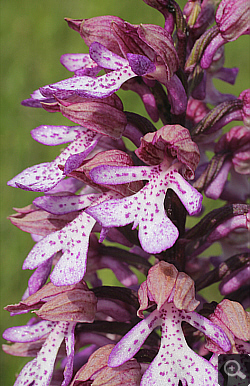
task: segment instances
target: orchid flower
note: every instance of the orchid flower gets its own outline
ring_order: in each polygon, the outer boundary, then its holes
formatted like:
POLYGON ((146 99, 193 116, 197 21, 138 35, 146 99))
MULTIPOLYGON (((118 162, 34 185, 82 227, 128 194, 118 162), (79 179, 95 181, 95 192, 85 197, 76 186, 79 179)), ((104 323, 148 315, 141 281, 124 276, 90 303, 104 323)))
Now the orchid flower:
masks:
MULTIPOLYGON (((74 220, 70 222, 62 229, 50 234, 37 243, 30 252, 24 262, 23 269, 33 269, 38 267, 50 259, 57 252, 62 250, 62 255, 60 259, 57 263, 50 277, 52 282, 56 285, 69 285, 79 282, 83 277, 86 270, 86 264, 89 241, 89 237, 96 221, 89 215, 82 211, 74 220)), ((95 195, 87 195, 82 198, 81 196, 66 196, 61 199, 57 196, 49 196, 36 199, 36 205, 47 209, 46 210, 55 214, 66 214, 81 209, 85 208, 95 200, 100 200, 115 196, 115 194, 97 194, 95 195)))
POLYGON ((218 381, 218 377, 216 369, 206 360, 198 355, 187 344, 182 329, 181 323, 185 321, 199 330, 214 341, 226 351, 230 350, 231 345, 224 331, 207 319, 193 311, 197 306, 197 302, 194 298, 194 293, 191 279, 186 274, 178 272, 175 267, 168 263, 162 261, 157 265, 150 269, 147 281, 143 283, 139 292, 139 298, 141 301, 140 316, 141 311, 147 307, 146 297, 157 303, 157 309, 153 311, 144 319, 140 322, 126 335, 119 341, 110 354, 108 364, 111 367, 117 367, 129 360, 137 353, 147 337, 156 327, 161 326, 161 345, 157 355, 144 374, 141 381, 140 386, 163 385, 167 383, 177 386, 180 380, 186 384, 191 383, 198 386, 216 386, 218 381))
MULTIPOLYGON (((69 285, 79 282, 84 276, 86 269, 87 255, 89 243, 89 238, 96 221, 93 217, 88 215, 84 209, 92 205, 97 205, 102 201, 127 195, 130 189, 137 191, 141 184, 133 183, 128 187, 124 185, 116 191, 108 191, 101 193, 93 193, 81 195, 66 195, 60 196, 56 195, 40 197, 34 200, 34 204, 38 207, 54 215, 61 216, 69 216, 67 224, 54 232, 48 234, 33 247, 24 262, 23 269, 33 269, 38 267, 47 261, 48 263, 55 253, 62 251, 62 254, 53 271, 50 276, 52 282, 56 285, 69 285), (73 222, 70 217, 74 213, 73 222)), ((111 162, 115 156, 119 156, 120 164, 126 165, 133 164, 132 160, 125 153, 117 151, 107 151, 106 162, 111 162)), ((86 167, 92 164, 96 165, 105 162, 105 158, 98 154, 86 163, 86 167)), ((106 236, 107 230, 103 229, 100 240, 106 236)))
MULTIPOLYGON (((164 65, 156 66, 147 56, 130 53, 127 53, 127 59, 123 58, 109 50, 98 42, 93 42, 90 47, 90 57, 100 66, 111 71, 106 74, 96 78, 92 78, 87 76, 76 76, 41 88, 41 92, 45 97, 50 97, 64 92, 66 96, 68 92, 73 92, 82 97, 103 98, 109 96, 119 89, 125 81, 138 76, 144 76, 150 79, 158 79, 164 83, 168 89, 171 105, 175 114, 179 114, 185 110, 186 106, 186 99, 185 92, 179 78, 171 73, 177 66, 170 63, 173 67, 168 70, 170 74, 167 73, 164 65), (179 107, 174 103, 179 98, 179 107)), ((147 30, 142 30, 142 34, 147 34, 147 30)))
POLYGON ((25 190, 38 191, 48 191, 51 189, 64 178, 64 173, 59 169, 59 165, 68 163, 67 164, 70 170, 73 164, 73 168, 83 161, 96 145, 101 136, 101 135, 92 131, 82 127, 54 126, 49 126, 45 125, 37 128, 32 131, 33 139, 43 144, 53 146, 69 142, 73 142, 53 161, 40 164, 27 168, 8 182, 8 185, 14 187, 19 187, 25 190), (73 157, 77 154, 77 158, 73 157))
POLYGON ((42 94, 49 96, 56 95, 58 91, 72 91, 82 97, 103 98, 108 96, 118 90, 125 81, 133 77, 145 75, 154 71, 156 66, 145 56, 133 54, 128 54, 127 60, 113 53, 107 49, 101 44, 95 41, 90 47, 90 57, 98 64, 105 68, 113 71, 97 78, 93 78, 86 76, 76 76, 57 83, 46 86, 41 89, 42 94))
MULTIPOLYGON (((58 351, 65 338, 68 359, 65 367, 64 376, 64 380, 61 386, 67 386, 71 380, 73 368, 74 342, 74 333, 75 323, 63 322, 58 322, 52 329, 36 358, 26 364, 21 371, 14 385, 15 386, 22 386, 26 385, 31 386, 39 386, 43 381, 43 385, 49 385, 54 369, 55 362, 58 351)), ((13 330, 6 332, 3 338, 10 340, 19 341, 19 331, 22 335, 22 329, 21 328, 15 328, 15 334, 13 330)), ((36 333, 33 338, 34 340, 40 338, 40 334, 36 333)))
MULTIPOLYGON (((15 386, 34 385, 38 386, 43 385, 49 385, 51 380, 58 351, 63 341, 65 340, 66 346, 67 359, 65 364, 63 386, 67 386, 72 378, 74 353, 74 331, 77 321, 82 321, 90 323, 94 320, 97 300, 94 295, 87 287, 84 283, 80 283, 75 286, 61 287, 59 290, 50 283, 35 294, 16 305, 10 305, 5 308, 10 311, 27 310, 40 308, 36 313, 45 319, 25 326, 13 327, 6 330, 3 335, 4 339, 14 342, 24 343, 28 344, 39 340, 45 337, 45 341, 42 346, 35 359, 25 365, 16 380, 15 386), (75 302, 73 308, 70 299, 74 298, 75 302)), ((8 345, 5 348, 8 353, 8 345)))
POLYGON ((165 126, 155 134, 145 136, 140 147, 137 152, 138 157, 150 163, 160 163, 156 166, 124 167, 118 167, 102 166, 92 169, 90 175, 94 182, 113 185, 127 183, 132 181, 145 180, 149 181, 139 192, 133 195, 122 199, 105 201, 105 203, 89 208, 86 212, 96 219, 100 224, 106 228, 134 223, 133 228, 136 228, 139 224, 139 239, 144 250, 149 253, 158 253, 172 246, 178 237, 178 230, 165 213, 164 204, 165 195, 168 188, 173 189, 178 196, 190 215, 199 213, 201 206, 202 196, 183 178, 179 172, 186 169, 186 175, 192 175, 194 166, 193 162, 197 162, 199 157, 197 152, 197 148, 193 146, 187 130, 179 126, 179 137, 176 132, 175 138, 171 141, 167 134, 171 131, 171 126, 165 126), (162 142, 174 156, 165 155, 167 152, 161 144, 162 142), (174 155, 176 151, 180 162, 176 162, 174 155), (190 150, 190 158, 187 157, 190 150), (146 153, 149 148, 149 154, 146 153), (162 158, 162 162, 158 161, 162 158))
POLYGON ((170 188, 174 190, 186 208, 190 215, 200 212, 202 196, 194 189, 185 180, 178 172, 182 165, 177 163, 170 167, 168 159, 158 166, 126 168, 106 167, 99 167, 91 172, 91 176, 95 182, 101 183, 105 182, 110 184, 125 183, 138 180, 149 180, 148 184, 137 193, 131 197, 115 200, 108 200, 104 204, 100 204, 86 210, 86 213, 90 214, 103 226, 107 228, 115 226, 124 226, 134 221, 133 229, 139 225, 139 239, 144 250, 149 253, 158 253, 172 246, 175 242, 178 236, 178 230, 165 213, 164 205, 164 200, 167 189, 170 188))

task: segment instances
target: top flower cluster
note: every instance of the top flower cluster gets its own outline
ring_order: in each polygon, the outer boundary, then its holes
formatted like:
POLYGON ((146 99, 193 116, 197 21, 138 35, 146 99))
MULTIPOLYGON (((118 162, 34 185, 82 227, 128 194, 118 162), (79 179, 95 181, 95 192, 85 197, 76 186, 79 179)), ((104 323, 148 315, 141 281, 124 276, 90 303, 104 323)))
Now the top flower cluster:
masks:
MULTIPOLYGON (((235 291, 249 281, 249 254, 239 261, 237 253, 246 254, 245 244, 236 240, 238 236, 245 237, 249 229, 249 208, 245 203, 249 193, 247 179, 250 169, 250 90, 245 90, 238 96, 220 93, 213 85, 213 77, 234 84, 239 69, 224 67, 224 44, 249 33, 250 5, 244 0, 222 0, 217 9, 215 0, 188 0, 182 12, 175 0, 143 0, 150 6, 161 12, 165 19, 164 27, 150 24, 133 25, 118 17, 104 16, 87 19, 66 19, 70 27, 79 33, 89 48, 89 54, 63 54, 60 62, 75 75, 67 79, 42 87, 21 103, 26 106, 43 108, 49 112, 60 112, 76 126, 41 125, 31 131, 33 139, 45 145, 69 144, 55 160, 27 168, 8 182, 9 186, 44 193, 29 206, 18 210, 10 219, 19 228, 32 234, 36 243, 24 261, 23 269, 37 269, 30 278, 27 290, 19 304, 6 308, 14 313, 27 312, 35 307, 38 318, 27 326, 6 330, 4 337, 14 342, 29 344, 47 336, 36 359, 25 366, 14 385, 47 385, 55 378, 54 365, 61 342, 65 339, 67 355, 61 386, 99 384, 95 379, 105 377, 101 371, 112 371, 116 367, 128 365, 131 378, 122 381, 123 370, 116 372, 116 384, 151 385, 172 384, 217 385, 216 354, 230 351, 232 346, 242 353, 247 351, 244 334, 238 335, 223 315, 218 323, 216 310, 211 320, 195 310, 199 303, 195 298, 194 279, 200 287, 206 281, 209 285, 218 280, 215 272, 209 273, 205 280, 200 272, 208 274, 211 261, 196 257, 215 241, 225 242, 231 236, 237 246, 231 255, 219 256, 217 265, 229 258, 237 263, 220 286, 223 294, 235 291), (104 327, 101 337, 95 337, 95 322, 118 321, 128 325, 136 315, 130 299, 135 298, 134 289, 138 290, 139 318, 145 310, 149 315, 126 335, 121 328, 111 340, 104 327), (141 98, 150 118, 124 111, 122 101, 115 92, 120 89, 135 91, 141 98), (209 198, 225 200, 225 206, 208 213, 192 229, 186 230, 186 215, 197 216, 206 209, 202 193, 209 198), (96 272, 103 268, 110 268, 125 288, 116 294, 111 290, 108 296, 96 272), (133 358, 145 342, 148 350, 147 336, 159 325, 162 330, 161 344, 157 334, 152 339, 153 355, 133 358), (74 355, 74 339, 78 348, 93 342, 88 363, 72 381, 72 376, 87 360, 83 355, 84 350, 74 355), (182 320, 204 333, 209 343, 205 346, 195 338, 195 333, 182 331, 182 320), (92 335, 87 344, 80 329, 86 328, 86 323, 93 323, 92 335), (130 267, 135 267, 148 277, 139 290, 138 279, 130 267), (228 133, 222 134, 223 126, 232 121, 242 121, 244 125, 233 127, 228 133), (209 361, 191 350, 203 348, 214 354, 209 361), (129 138, 137 149, 133 152, 127 148, 125 138, 129 138), (117 335, 125 335, 112 351, 110 345, 117 342, 117 335), (106 238, 117 246, 100 245, 106 238), (191 338, 191 349, 184 338, 188 333, 191 338), (153 122, 162 121, 162 127, 157 130, 153 122), (212 159, 207 158, 207 150, 212 151, 212 159), (92 365, 96 354, 98 363, 103 365, 92 365), (51 341, 56 341, 51 355, 51 341), (94 352, 103 345, 100 355, 94 352), (148 260, 154 254, 154 265, 148 260), (48 359, 49 367, 43 365, 48 359)), ((250 319, 242 307, 228 302, 220 306, 226 316, 239 309, 246 325, 250 319)), ((241 301, 247 303, 246 295, 241 301)))

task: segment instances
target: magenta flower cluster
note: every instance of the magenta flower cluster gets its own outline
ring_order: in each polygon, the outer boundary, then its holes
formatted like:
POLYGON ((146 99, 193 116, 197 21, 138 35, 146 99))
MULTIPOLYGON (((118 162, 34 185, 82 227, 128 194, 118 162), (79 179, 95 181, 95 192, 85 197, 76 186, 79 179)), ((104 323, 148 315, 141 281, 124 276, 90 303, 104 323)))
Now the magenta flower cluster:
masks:
POLYGON ((55 160, 32 166, 22 171, 8 182, 10 187, 44 193, 29 205, 10 216, 10 221, 20 229, 31 234, 36 243, 22 264, 24 269, 34 270, 19 303, 5 307, 13 315, 30 312, 34 313, 27 325, 7 329, 2 336, 13 344, 2 346, 7 354, 36 357, 27 363, 16 378, 15 386, 154 385, 189 386, 217 386, 221 375, 218 369, 218 355, 228 353, 250 353, 250 314, 245 309, 250 306, 249 287, 250 275, 249 230, 250 226, 249 189, 250 157, 250 89, 243 90, 239 96, 218 92, 213 83, 214 77, 234 85, 238 68, 224 68, 224 45, 250 33, 250 6, 246 0, 222 0, 218 5, 216 0, 188 0, 182 11, 175 0, 144 0, 145 3, 161 12, 165 20, 162 26, 150 24, 134 25, 115 16, 101 16, 90 19, 66 19, 69 27, 78 32, 89 48, 89 54, 71 53, 62 55, 61 64, 74 74, 67 79, 42 87, 21 103, 25 106, 42 108, 49 112, 59 112, 71 122, 69 126, 42 125, 32 130, 32 138, 46 146, 67 145, 55 160), (116 93, 120 89, 138 93, 145 107, 145 117, 134 111, 124 111, 122 101, 116 93), (199 291, 217 282, 223 299, 219 304, 203 297, 199 291), (114 273, 121 286, 104 286, 98 274, 104 267, 114 273), (218 256, 203 257, 203 252, 215 242, 220 242, 222 252, 218 256), (221 206, 209 212, 206 206, 209 200, 221 200, 221 206), (193 216, 194 227, 187 226, 188 216, 193 216), (239 122, 228 131, 225 125, 234 121, 239 122), (155 122, 161 122, 157 130, 155 122))

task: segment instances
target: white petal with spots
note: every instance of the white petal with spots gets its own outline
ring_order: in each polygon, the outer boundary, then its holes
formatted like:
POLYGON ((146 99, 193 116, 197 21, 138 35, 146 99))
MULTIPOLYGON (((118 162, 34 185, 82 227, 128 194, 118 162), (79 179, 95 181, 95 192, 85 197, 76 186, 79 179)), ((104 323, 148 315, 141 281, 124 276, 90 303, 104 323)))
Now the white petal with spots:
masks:
POLYGON ((96 194, 83 195, 57 196, 47 196, 37 197, 33 202, 36 206, 50 213, 57 215, 64 214, 84 209, 90 205, 103 195, 101 192, 96 194))
POLYGON ((161 319, 158 311, 156 310, 151 313, 148 317, 144 319, 132 328, 116 345, 112 351, 109 357, 108 364, 111 367, 117 367, 132 358, 139 350, 147 338, 150 334, 157 326, 161 325, 161 319))
POLYGON ((93 43, 92 43, 89 50, 90 56, 93 60, 94 61, 100 66, 107 69, 118 70, 128 65, 128 60, 125 59, 116 54, 109 50, 99 42, 95 42, 93 43))
POLYGON ((61 230, 53 233, 45 237, 33 247, 24 262, 23 269, 32 269, 36 268, 58 251, 62 250, 63 254, 50 276, 52 282, 56 285, 68 285, 78 283, 82 278, 86 270, 86 263, 89 240, 90 233, 95 223, 95 220, 84 212, 82 212, 79 216, 67 225, 61 230))
POLYGON ((40 351, 35 359, 27 363, 22 370, 19 375, 14 385, 15 386, 25 386, 29 385, 36 386, 49 386, 52 375, 57 354, 63 340, 68 331, 69 323, 67 322, 59 322, 55 327, 46 340, 40 351))
POLYGON ((227 336, 223 330, 218 326, 213 323, 208 319, 201 315, 195 312, 188 312, 188 313, 183 310, 182 312, 181 310, 182 315, 187 319, 188 323, 200 331, 212 340, 219 346, 221 347, 223 351, 228 352, 231 348, 231 344, 227 336))
POLYGON ((100 67, 91 59, 89 54, 79 53, 68 53, 70 54, 65 54, 61 56, 60 61, 63 66, 69 71, 75 72, 81 70, 88 70, 92 69, 94 74, 99 72, 100 71, 100 67))
POLYGON ((189 214, 189 215, 193 215, 197 214, 201 211, 202 205, 202 201, 203 197, 201 193, 200 193, 194 188, 178 173, 175 170, 171 171, 170 169, 170 172, 168 176, 169 188, 171 188, 177 195, 182 203, 185 207, 189 214))
POLYGON ((158 353, 147 369, 142 378, 140 386, 178 386, 181 379, 183 385, 206 386, 218 386, 218 373, 214 366, 205 359, 194 352, 188 345, 185 339, 182 329, 182 322, 185 321, 189 323, 190 318, 188 318, 189 314, 179 310, 171 303, 166 302, 160 309, 153 312, 129 331, 116 345, 110 354, 108 364, 111 367, 116 367, 121 365, 133 357, 139 350, 144 343, 149 334, 153 331, 154 328, 160 325, 162 330, 161 337, 161 345, 158 353))
POLYGON ((87 209, 86 211, 98 221, 103 227, 110 227, 123 226, 134 222, 133 229, 139 225, 139 238, 143 249, 149 253, 160 253, 161 251, 171 247, 175 242, 178 236, 178 230, 167 216, 165 212, 164 205, 165 192, 160 192, 157 197, 158 191, 153 191, 151 182, 149 183, 136 194, 119 200, 110 200, 96 206, 87 209))
POLYGON ((218 373, 214 367, 205 359, 196 354, 187 344, 182 329, 181 324, 184 320, 188 322, 189 321, 182 317, 181 312, 171 303, 165 303, 165 305, 161 308, 160 313, 162 321, 161 327, 162 325, 161 344, 160 349, 157 355, 144 374, 141 381, 141 386, 163 386, 167 385, 172 386, 179 386, 179 379, 185 384, 197 386, 218 386, 218 373))
POLYGON ((144 174, 144 179, 150 180, 137 194, 118 200, 113 200, 107 201, 101 204, 87 209, 87 213, 94 217, 103 227, 123 226, 134 222, 133 229, 139 225, 139 238, 143 249, 149 253, 159 253, 164 250, 171 247, 175 242, 178 237, 178 230, 167 216, 164 207, 164 201, 166 192, 169 186, 166 177, 166 171, 162 169, 161 165, 153 167, 140 168, 139 173, 144 174))
POLYGON ((74 141, 78 136, 91 133, 91 131, 83 127, 79 126, 67 126, 45 125, 41 125, 32 130, 31 133, 32 138, 38 142, 43 144, 53 146, 70 142, 74 141))
POLYGON ((73 91, 80 96, 85 97, 96 97, 103 98, 108 96, 112 94, 119 89, 124 82, 129 79, 137 76, 131 69, 129 65, 128 65, 119 70, 116 70, 104 75, 94 78, 86 76, 77 76, 46 86, 42 88, 43 92, 52 96, 57 94, 57 91, 73 91))
POLYGON ((8 185, 14 187, 19 187, 25 190, 36 191, 41 191, 46 192, 52 188, 60 181, 65 177, 64 173, 59 169, 59 165, 64 165, 69 157, 75 154, 81 153, 85 152, 85 158, 93 148, 93 143, 94 145, 98 142, 100 135, 89 130, 80 136, 71 143, 55 160, 51 162, 38 164, 33 166, 26 169, 9 181, 8 180, 8 185))
MULTIPOLYGON (((33 202, 36 206, 50 213, 57 215, 66 214, 74 211, 78 211, 84 209, 92 204, 97 203, 101 201, 107 200, 112 197, 113 197, 117 194, 106 192, 104 193, 99 193, 80 195, 58 196, 45 196, 37 197, 33 202)), ((120 196, 117 193, 118 198, 120 196)))
POLYGON ((94 168, 90 171, 90 176, 92 180, 96 183, 103 184, 115 185, 132 182, 133 181, 145 180, 149 180, 153 174, 150 173, 156 173, 161 172, 159 168, 154 166, 150 167, 151 166, 134 166, 136 167, 131 166, 127 167, 128 166, 118 166, 102 165, 94 168))
POLYGON ((202 195, 187 182, 178 172, 178 164, 169 165, 166 160, 162 164, 155 166, 129 167, 123 167, 101 166, 94 168, 90 173, 92 180, 97 183, 114 185, 141 180, 150 180, 137 194, 118 200, 111 200, 86 210, 91 215, 104 227, 121 226, 134 223, 134 228, 139 224, 139 239, 144 250, 149 253, 158 253, 172 246, 178 237, 178 230, 165 213, 164 204, 165 196, 168 188, 173 189, 180 199, 190 215, 196 214, 201 210, 202 200, 202 195))
POLYGON ((169 167, 163 164, 158 166, 126 167, 117 167, 106 165, 99 166, 91 170, 90 175, 92 180, 96 183, 114 185, 132 182, 132 181, 147 180, 151 180, 157 173, 162 175, 162 180, 164 180, 164 185, 174 190, 187 210, 190 215, 193 215, 200 212, 202 205, 203 196, 194 188, 178 173, 178 169, 176 164, 169 167))
POLYGON ((6 329, 3 334, 3 338, 9 341, 14 342, 32 342, 38 340, 50 332, 53 327, 58 323, 44 320, 42 321, 32 325, 17 326, 6 329))

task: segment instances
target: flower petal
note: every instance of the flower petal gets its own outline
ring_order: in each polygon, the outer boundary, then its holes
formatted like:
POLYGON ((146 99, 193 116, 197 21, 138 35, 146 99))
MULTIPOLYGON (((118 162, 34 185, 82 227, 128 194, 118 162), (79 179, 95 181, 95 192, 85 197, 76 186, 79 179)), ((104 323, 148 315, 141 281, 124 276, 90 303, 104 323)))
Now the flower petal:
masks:
POLYGON ((50 277, 52 282, 56 285, 67 285, 74 284, 80 281, 84 275, 86 268, 86 262, 89 239, 89 235, 95 223, 95 220, 83 212, 74 220, 62 229, 47 236, 37 243, 30 252, 23 264, 23 269, 34 269, 44 262, 55 253, 61 250, 63 251, 63 255, 55 267, 50 277))
POLYGON ((127 56, 130 66, 134 73, 135 73, 139 76, 142 76, 155 71, 156 67, 152 61, 145 56, 141 55, 128 53, 127 56))
POLYGON ((116 54, 109 50, 104 46, 100 43, 96 42, 93 42, 90 46, 89 50, 90 56, 94 62, 95 62, 100 66, 104 68, 114 70, 118 70, 122 68, 123 67, 128 65, 128 61, 125 59, 116 54))
POLYGON ((64 173, 59 169, 59 165, 64 165, 69 157, 82 151, 84 151, 86 157, 93 148, 93 143, 96 144, 97 142, 97 136, 99 140, 99 135, 89 130, 83 135, 82 135, 70 144, 55 160, 51 162, 38 164, 33 166, 26 169, 9 181, 8 180, 8 185, 14 187, 19 187, 25 190, 38 191, 47 191, 54 187, 58 182, 64 178, 64 173))
POLYGON ((29 296, 33 294, 39 290, 46 282, 49 276, 51 269, 52 265, 52 261, 53 259, 51 258, 39 266, 34 273, 33 273, 28 282, 29 296))
POLYGON ((47 94, 50 96, 56 95, 62 91, 66 92, 71 91, 82 97, 88 97, 103 98, 108 96, 112 94, 119 89, 124 82, 129 79, 137 76, 131 69, 129 65, 127 65, 120 70, 116 70, 102 76, 96 78, 92 78, 87 76, 78 76, 74 77, 46 86, 41 89, 42 92, 47 94))
POLYGON ((52 375, 57 354, 65 335, 68 330, 68 322, 59 322, 50 334, 36 358, 30 362, 26 364, 20 373, 14 385, 15 386, 25 386, 29 385, 36 386, 49 386, 52 375))
POLYGON ((67 355, 67 361, 64 370, 64 379, 61 385, 62 386, 66 386, 69 384, 72 377, 73 371, 74 352, 74 348, 75 340, 74 335, 75 323, 70 323, 69 328, 66 335, 65 336, 66 349, 67 355))
POLYGON ((96 194, 81 195, 57 196, 46 196, 38 197, 33 201, 36 206, 50 213, 57 214, 59 215, 69 213, 73 211, 78 211, 84 209, 90 205, 95 201, 101 196, 105 196, 105 193, 98 193, 96 194))
POLYGON ((53 163, 47 162, 48 163, 43 163, 29 167, 7 182, 7 186, 18 187, 24 190, 37 191, 49 190, 55 185, 64 177, 63 172, 59 170, 58 166, 53 163))
POLYGON ((37 323, 29 326, 27 325, 21 326, 17 326, 6 329, 3 334, 3 338, 9 341, 14 342, 33 342, 40 339, 41 338, 50 332, 53 327, 58 323, 56 322, 55 322, 43 320, 43 321, 37 323))
POLYGON ((80 135, 84 134, 89 131, 85 128, 78 126, 65 126, 45 125, 41 125, 31 131, 31 135, 34 140, 45 145, 50 145, 52 146, 67 143, 73 141, 80 135))
POLYGON ((129 331, 116 345, 113 349, 109 357, 108 366, 113 367, 117 367, 132 358, 138 351, 154 328, 161 324, 161 319, 158 310, 155 310, 145 319, 140 322, 129 331))
POLYGON ((96 183, 101 184, 115 185, 119 184, 128 183, 134 181, 144 180, 148 180, 150 175, 151 170, 155 170, 153 168, 146 166, 145 167, 121 166, 101 165, 94 168, 90 171, 90 176, 92 180, 96 183))
POLYGON ((134 229, 139 223, 139 238, 143 249, 149 253, 160 253, 161 251, 171 247, 175 242, 178 236, 178 230, 167 216, 164 207, 165 190, 161 188, 162 181, 159 177, 154 188, 150 181, 136 194, 119 200, 110 200, 87 209, 86 212, 93 216, 103 227, 123 226, 134 222, 134 229))
POLYGON ((68 70, 73 72, 78 75, 82 75, 93 76, 97 75, 100 71, 101 67, 90 58, 89 54, 75 53, 71 54, 65 54, 61 56, 60 61, 63 66, 68 70))
POLYGON ((174 173, 170 176, 169 180, 170 178, 169 188, 170 188, 175 191, 181 201, 187 210, 189 214, 189 215, 193 215, 197 214, 201 211, 202 207, 202 201, 203 197, 201 193, 200 193, 194 188, 178 173, 174 173))
POLYGON ((231 344, 225 332, 219 327, 203 316, 197 313, 192 311, 193 312, 186 313, 185 311, 181 311, 182 314, 185 318, 187 322, 202 332, 214 342, 218 345, 226 352, 230 350, 231 348, 231 344))

